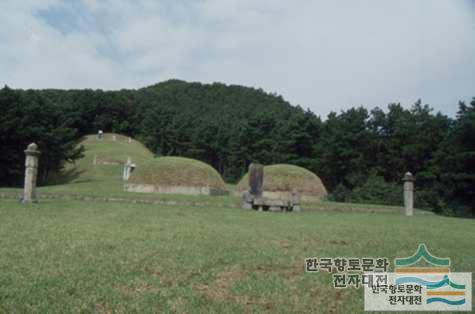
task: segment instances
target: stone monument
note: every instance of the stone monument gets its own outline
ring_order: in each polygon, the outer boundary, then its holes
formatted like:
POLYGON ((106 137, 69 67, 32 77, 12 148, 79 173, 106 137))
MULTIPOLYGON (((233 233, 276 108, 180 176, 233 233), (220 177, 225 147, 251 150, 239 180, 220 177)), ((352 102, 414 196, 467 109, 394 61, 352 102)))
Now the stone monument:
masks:
POLYGON ((262 165, 252 163, 249 167, 249 190, 243 194, 243 198, 242 209, 254 209, 258 211, 283 212, 286 211, 301 211, 300 202, 300 194, 295 189, 292 193, 291 197, 284 199, 271 199, 263 196, 264 170, 262 165))
POLYGON ((408 216, 413 216, 414 212, 414 186, 415 178, 411 172, 407 172, 404 177, 403 179, 404 185, 404 193, 403 191, 404 199, 404 205, 405 215, 408 216))
POLYGON ((133 163, 132 163, 130 158, 127 158, 127 162, 124 164, 123 173, 123 181, 128 181, 130 177, 130 175, 134 170, 136 167, 137 166, 133 163))
POLYGON ((263 191, 263 180, 264 176, 263 171, 263 166, 259 164, 257 164, 251 163, 249 167, 249 180, 250 192, 253 196, 258 197, 262 197, 263 191))
POLYGON ((38 166, 38 158, 40 154, 37 144, 33 143, 28 145, 26 150, 24 151, 26 156, 25 165, 25 172, 24 191, 22 203, 31 203, 37 201, 36 196, 36 189, 38 166))
MULTIPOLYGON (((254 199, 259 198, 257 197, 262 197, 263 189, 263 166, 259 164, 251 163, 248 168, 249 176, 249 184, 250 190, 243 194, 243 206, 242 204, 243 209, 252 209, 255 207, 253 203, 254 203, 254 199)), ((262 210, 262 206, 257 208, 262 210)))

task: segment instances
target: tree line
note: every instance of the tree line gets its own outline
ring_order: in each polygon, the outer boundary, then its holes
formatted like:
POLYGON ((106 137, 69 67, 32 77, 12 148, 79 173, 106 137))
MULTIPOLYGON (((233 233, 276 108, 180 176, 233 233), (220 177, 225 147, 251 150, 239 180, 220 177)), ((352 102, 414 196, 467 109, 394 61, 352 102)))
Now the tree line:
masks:
POLYGON ((6 87, 0 90, 0 142, 2 149, 0 156, 0 184, 4 186, 17 186, 22 184, 24 164, 23 150, 32 141, 37 142, 42 152, 39 174, 39 182, 46 185, 51 174, 59 172, 65 163, 81 158, 84 150, 76 145, 83 136, 101 130, 129 135, 140 140, 157 155, 175 155, 199 159, 215 167, 227 182, 235 182, 240 179, 251 162, 266 164, 287 163, 302 166, 318 174, 328 189, 332 200, 400 205, 402 201, 401 178, 407 170, 413 172, 417 178, 417 206, 439 211, 463 213, 475 212, 475 98, 468 104, 461 102, 456 118, 451 118, 418 101, 408 110, 400 104, 390 104, 385 108, 375 108, 369 111, 362 107, 355 107, 338 113, 332 112, 323 120, 310 111, 297 106, 292 106, 279 95, 266 93, 260 89, 216 83, 204 84, 171 80, 140 89, 112 91, 92 90, 19 90, 6 87))

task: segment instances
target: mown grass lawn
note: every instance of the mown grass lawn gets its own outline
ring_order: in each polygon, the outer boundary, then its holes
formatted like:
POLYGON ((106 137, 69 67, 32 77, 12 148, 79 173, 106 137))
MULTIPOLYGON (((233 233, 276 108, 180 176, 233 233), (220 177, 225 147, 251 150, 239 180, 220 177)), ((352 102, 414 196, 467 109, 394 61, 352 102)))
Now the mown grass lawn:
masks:
POLYGON ((43 201, 37 205, 24 206, 16 201, 2 200, 0 206, 0 312, 235 312, 329 312, 350 313, 363 311, 363 291, 355 289, 333 289, 331 275, 323 273, 310 274, 304 272, 304 258, 313 256, 380 257, 412 256, 419 243, 425 243, 435 255, 452 258, 452 268, 458 271, 475 272, 475 220, 442 217, 434 215, 421 215, 409 218, 398 214, 380 213, 309 212, 281 214, 244 211, 237 209, 195 207, 53 201, 43 201))

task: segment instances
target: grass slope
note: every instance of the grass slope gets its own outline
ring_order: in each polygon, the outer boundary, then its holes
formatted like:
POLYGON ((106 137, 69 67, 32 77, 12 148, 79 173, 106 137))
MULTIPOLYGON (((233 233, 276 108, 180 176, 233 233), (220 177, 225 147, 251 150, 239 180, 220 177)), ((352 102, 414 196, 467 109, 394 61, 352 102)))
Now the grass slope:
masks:
POLYGON ((71 164, 67 164, 64 171, 61 175, 59 181, 68 181, 66 185, 62 184, 48 187, 48 190, 60 192, 78 193, 98 195, 106 195, 112 193, 121 193, 123 189, 122 172, 124 164, 129 157, 135 164, 142 165, 155 157, 144 145, 137 141, 132 139, 130 144, 127 137, 118 134, 106 133, 102 140, 98 140, 95 135, 91 135, 84 137, 80 144, 84 146, 85 150, 84 157, 71 164), (98 164, 93 164, 94 158, 98 160, 98 164), (116 137, 116 141, 111 140, 114 135, 116 137), (104 161, 112 164, 102 164, 104 161))
POLYGON ((128 204, 101 204, 55 201, 44 201, 37 205, 25 206, 13 201, 0 201, 0 312, 44 312, 53 313, 76 312, 212 312, 216 313, 267 312, 278 313, 301 312, 320 312, 357 313, 363 311, 363 291, 355 289, 333 290, 331 276, 326 273, 307 274, 304 270, 304 258, 309 257, 356 257, 379 256, 392 258, 412 255, 419 242, 425 243, 431 252, 442 257, 451 257, 455 271, 475 271, 475 256, 473 252, 473 241, 475 237, 475 220, 449 218, 432 215, 409 217, 393 214, 345 213, 332 212, 277 214, 221 208, 194 208, 128 204))

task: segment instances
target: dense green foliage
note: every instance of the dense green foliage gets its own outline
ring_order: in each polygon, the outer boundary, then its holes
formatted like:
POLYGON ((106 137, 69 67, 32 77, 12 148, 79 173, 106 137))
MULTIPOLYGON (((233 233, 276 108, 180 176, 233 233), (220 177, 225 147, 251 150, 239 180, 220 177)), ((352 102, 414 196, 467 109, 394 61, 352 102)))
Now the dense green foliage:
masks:
POLYGON ((78 134, 77 130, 71 128, 62 107, 52 102, 38 91, 16 91, 5 87, 0 92, 0 143, 1 147, 0 162, 0 184, 7 185, 15 185, 22 184, 24 165, 24 150, 29 143, 36 142, 42 152, 39 173, 39 181, 44 182, 50 173, 60 169, 65 161, 77 159, 82 156, 82 149, 76 146, 78 134))
POLYGON ((475 100, 468 106, 462 103, 456 119, 448 134, 440 146, 433 161, 434 168, 439 175, 437 184, 438 194, 445 194, 450 206, 474 211, 475 205, 475 100))
POLYGON ((23 161, 23 150, 30 141, 37 141, 43 153, 40 165, 41 181, 46 183, 49 173, 59 170, 64 161, 79 158, 81 151, 74 148, 80 137, 101 130, 129 135, 140 140, 157 155, 175 155, 199 159, 212 165, 229 182, 236 182, 246 171, 251 161, 265 164, 286 163, 302 166, 318 174, 334 199, 377 202, 392 204, 400 203, 403 198, 394 196, 400 192, 401 178, 406 171, 414 172, 418 180, 417 206, 441 210, 451 208, 474 209, 475 170, 475 98, 469 105, 461 103, 457 117, 453 120, 440 113, 434 113, 430 107, 419 102, 407 110, 399 104, 390 104, 385 111, 379 107, 369 111, 361 107, 330 114, 324 122, 313 113, 291 105, 280 97, 257 89, 219 84, 200 84, 173 80, 137 90, 104 91, 98 90, 53 90, 27 91, 5 88, 0 91, 0 142, 2 149, 0 164, 0 185, 21 185, 23 161))

